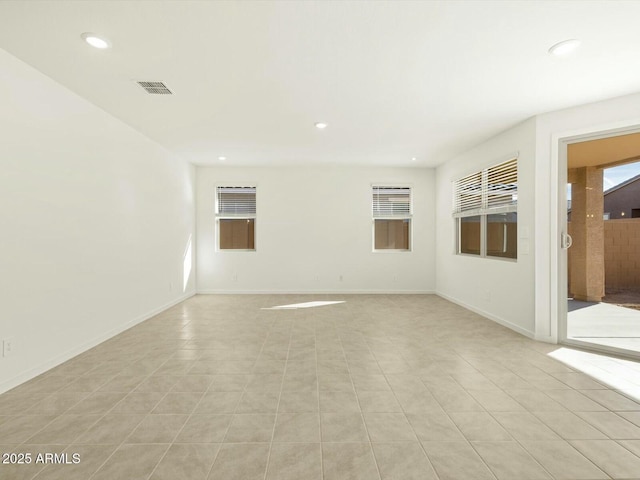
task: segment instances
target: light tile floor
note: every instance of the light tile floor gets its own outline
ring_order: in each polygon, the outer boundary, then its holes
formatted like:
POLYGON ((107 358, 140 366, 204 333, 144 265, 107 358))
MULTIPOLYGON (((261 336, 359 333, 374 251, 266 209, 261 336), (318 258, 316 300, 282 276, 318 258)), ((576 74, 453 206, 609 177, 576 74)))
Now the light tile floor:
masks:
POLYGON ((52 370, 0 396, 0 452, 30 453, 33 461, 27 465, 0 464, 0 479, 42 479, 325 480, 499 479, 503 480, 640 478, 640 405, 631 393, 635 382, 640 386, 638 363, 603 356, 587 358, 590 371, 607 372, 614 388, 618 379, 627 389, 609 388, 603 375, 585 375, 580 367, 585 352, 535 342, 435 296, 408 295, 308 296, 297 295, 223 296, 196 296, 131 329, 52 370), (80 464, 54 465, 34 462, 38 453, 79 454, 80 464), (339 300, 345 303, 296 309, 265 308, 321 300, 339 300))

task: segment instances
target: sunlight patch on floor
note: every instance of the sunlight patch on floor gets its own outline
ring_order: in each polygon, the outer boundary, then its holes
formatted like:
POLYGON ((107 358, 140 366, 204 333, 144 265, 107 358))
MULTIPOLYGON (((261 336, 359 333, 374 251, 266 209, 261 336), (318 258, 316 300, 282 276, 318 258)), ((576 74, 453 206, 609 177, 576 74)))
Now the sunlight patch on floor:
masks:
POLYGON ((306 302, 302 303, 269 307, 261 308, 264 310, 280 310, 293 309, 310 308, 323 306, 336 304, 345 303, 345 301, 313 301, 311 302, 306 302))
POLYGON ((611 388, 619 391, 637 400, 640 400, 640 363, 632 360, 628 360, 602 354, 571 349, 571 348, 562 347, 547 354, 560 362, 589 376, 595 380, 611 388))

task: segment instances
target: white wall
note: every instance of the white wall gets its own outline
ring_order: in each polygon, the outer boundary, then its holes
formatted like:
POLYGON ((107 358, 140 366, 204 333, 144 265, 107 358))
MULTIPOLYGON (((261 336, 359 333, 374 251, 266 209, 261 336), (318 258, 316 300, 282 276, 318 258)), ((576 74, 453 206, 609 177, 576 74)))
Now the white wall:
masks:
POLYGON ((564 168, 566 176, 566 165, 559 154, 558 147, 559 140, 563 138, 596 134, 594 133, 632 128, 640 129, 640 94, 634 94, 563 110, 552 112, 536 117, 536 285, 536 339, 554 342, 558 340, 558 330, 560 302, 566 301, 559 298, 559 267, 562 253, 559 248, 560 226, 562 222, 561 211, 565 204, 559 196, 561 188, 559 184, 560 170, 564 168))
POLYGON ((602 132, 640 128, 640 93, 540 115, 502 133, 439 167, 436 174, 436 219, 437 225, 436 256, 437 292, 443 296, 525 334, 547 342, 556 342, 559 337, 558 332, 560 303, 559 294, 559 266, 562 262, 559 237, 562 219, 559 181, 562 169, 567 169, 558 150, 559 139, 586 136, 602 132), (454 226, 451 214, 451 181, 503 159, 512 151, 519 151, 519 198, 518 217, 519 257, 516 263, 454 255, 454 226), (522 255, 521 247, 528 239, 529 255, 522 255))
POLYGON ((313 168, 283 167, 265 168, 197 167, 198 291, 204 293, 223 292, 431 292, 435 286, 434 245, 434 170, 418 168, 376 168, 326 166, 313 168), (372 253, 371 184, 378 182, 388 184, 412 184, 414 197, 413 234, 413 250, 409 253, 372 253), (215 186, 255 183, 257 190, 256 252, 215 251, 215 186))
POLYGON ((436 257, 437 293, 442 296, 526 335, 533 336, 535 331, 534 310, 534 221, 535 203, 534 199, 535 157, 535 120, 531 119, 510 129, 438 167, 436 175, 436 222, 437 226, 436 257), (452 182, 466 175, 509 159, 515 152, 519 153, 518 170, 518 261, 482 258, 455 254, 455 225, 452 216, 452 182))
POLYGON ((185 252, 194 233, 194 168, 172 157, 167 151, 132 129, 5 52, 0 50, 0 313, 0 338, 14 338, 14 354, 0 360, 0 393, 65 360, 194 292, 194 271, 184 284, 185 252))

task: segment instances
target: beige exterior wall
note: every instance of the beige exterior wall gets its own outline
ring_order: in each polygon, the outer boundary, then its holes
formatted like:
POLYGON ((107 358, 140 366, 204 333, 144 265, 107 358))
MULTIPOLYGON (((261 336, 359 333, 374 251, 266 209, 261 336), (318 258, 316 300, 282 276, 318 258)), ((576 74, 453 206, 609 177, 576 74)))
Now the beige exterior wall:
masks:
POLYGON ((604 221, 605 231, 605 283, 607 288, 640 288, 640 219, 624 219, 604 221))
MULTIPOLYGON (((640 219, 622 219, 604 221, 605 282, 605 288, 640 289, 640 219)), ((568 233, 572 233, 572 226, 571 221, 568 225, 568 233)), ((569 266, 571 263, 571 249, 569 249, 569 266)))

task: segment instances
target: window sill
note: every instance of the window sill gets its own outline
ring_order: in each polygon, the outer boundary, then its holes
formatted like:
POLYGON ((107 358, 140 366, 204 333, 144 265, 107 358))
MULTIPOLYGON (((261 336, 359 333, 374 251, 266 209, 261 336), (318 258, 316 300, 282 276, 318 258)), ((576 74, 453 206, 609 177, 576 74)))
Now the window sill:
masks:
POLYGON ((236 252, 244 253, 249 252, 256 252, 256 249, 217 249, 216 251, 217 253, 236 252))
POLYGON ((478 254, 458 253, 453 254, 456 256, 462 257, 473 258, 493 260, 503 261, 513 263, 517 263, 518 259, 516 258, 510 258, 494 256, 482 256, 478 254))
POLYGON ((412 251, 413 250, 407 249, 383 249, 375 250, 376 249, 372 250, 372 253, 411 253, 412 251))

